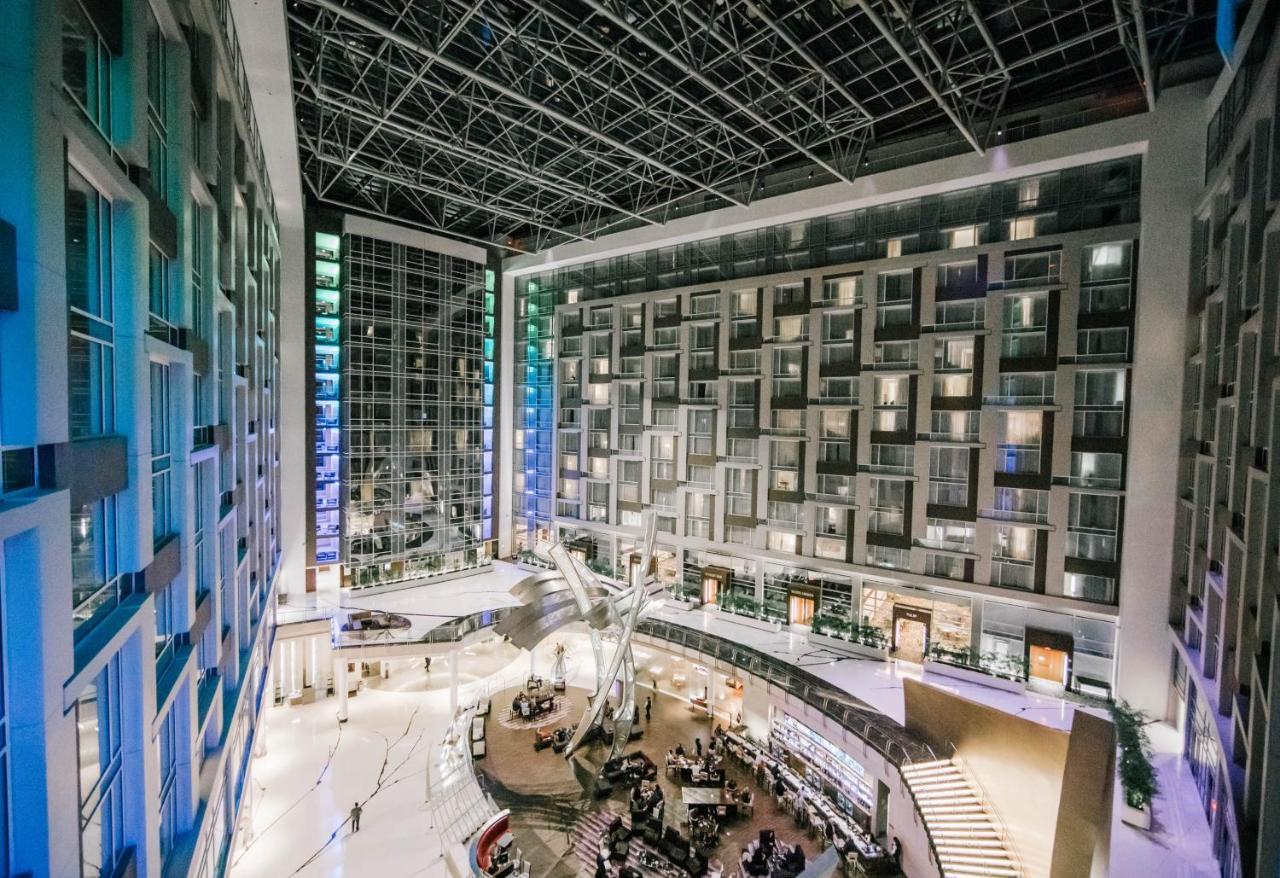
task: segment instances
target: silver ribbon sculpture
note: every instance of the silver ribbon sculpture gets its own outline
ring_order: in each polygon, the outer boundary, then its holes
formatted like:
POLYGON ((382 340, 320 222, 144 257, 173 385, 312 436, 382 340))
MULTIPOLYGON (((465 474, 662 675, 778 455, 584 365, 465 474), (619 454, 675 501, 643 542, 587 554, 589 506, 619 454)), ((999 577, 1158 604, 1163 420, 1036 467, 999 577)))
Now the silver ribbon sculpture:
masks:
POLYGON ((620 756, 629 740, 635 718, 635 669, 631 641, 641 616, 654 605, 651 599, 663 591, 653 574, 657 519, 647 510, 641 519, 644 535, 640 584, 620 586, 602 580, 558 541, 546 552, 557 569, 532 575, 516 584, 511 591, 523 604, 497 626, 496 633, 507 636, 516 647, 531 650, 553 632, 575 622, 586 622, 595 659, 596 676, 595 689, 571 739, 564 752, 569 757, 592 729, 600 726, 613 684, 621 681, 621 702, 613 715, 614 734, 610 759, 620 756), (616 638, 617 646, 609 663, 605 664, 603 640, 606 633, 616 638))

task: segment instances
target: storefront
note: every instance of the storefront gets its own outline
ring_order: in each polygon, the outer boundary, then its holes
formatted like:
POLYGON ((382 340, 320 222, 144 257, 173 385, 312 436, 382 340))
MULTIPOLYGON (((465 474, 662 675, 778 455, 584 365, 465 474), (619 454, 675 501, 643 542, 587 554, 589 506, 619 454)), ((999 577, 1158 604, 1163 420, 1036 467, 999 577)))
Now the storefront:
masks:
POLYGON ((864 584, 862 591, 861 612, 863 624, 877 627, 884 632, 893 655, 900 660, 921 663, 933 648, 968 652, 971 643, 973 615, 970 600, 960 597, 953 598, 885 587, 880 584, 864 584))
POLYGON ((826 574, 766 563, 764 587, 765 608, 767 613, 791 625, 812 626, 815 620, 825 617, 847 622, 851 619, 853 587, 849 580, 826 574))
POLYGON ((756 602, 756 561, 701 551, 686 551, 683 575, 683 586, 684 596, 708 605, 718 605, 732 611, 737 604, 748 608, 756 602))
POLYGON ((983 665, 997 671, 1025 677, 1040 686, 1069 689, 1105 697, 1111 693, 1114 670, 1115 626, 1108 620, 1048 611, 988 600, 983 603, 980 660, 983 665))
POLYGON ((887 820, 887 790, 867 773, 866 769, 840 747, 785 712, 775 716, 770 732, 770 748, 775 755, 786 760, 790 767, 803 776, 805 780, 828 796, 842 812, 873 833, 882 832, 887 820))

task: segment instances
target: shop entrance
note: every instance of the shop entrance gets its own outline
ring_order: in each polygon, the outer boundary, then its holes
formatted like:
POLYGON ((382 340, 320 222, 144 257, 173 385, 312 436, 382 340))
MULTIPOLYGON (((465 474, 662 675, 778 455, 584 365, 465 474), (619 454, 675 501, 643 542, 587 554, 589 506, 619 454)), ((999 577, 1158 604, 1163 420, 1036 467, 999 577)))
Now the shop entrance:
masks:
POLYGON ((932 618, 932 613, 919 608, 901 605, 894 605, 892 615, 893 624, 892 635, 892 644, 895 655, 898 659, 916 663, 922 663, 928 648, 932 618))
POLYGON ((719 603, 719 599, 728 589, 730 581, 731 573, 728 569, 722 567, 708 566, 703 569, 701 583, 701 604, 706 605, 715 605, 719 603))
POLYGON ((815 601, 812 596, 796 594, 791 594, 789 598, 789 616, 790 624, 807 626, 811 624, 815 611, 815 601))
POLYGON ((1070 659, 1074 646, 1073 638, 1069 634, 1027 627, 1026 634, 1028 673, 1029 679, 1046 682, 1056 687, 1067 687, 1070 677, 1070 659))
POLYGON ((788 595, 788 620, 791 625, 811 626, 816 610, 818 594, 816 590, 809 587, 802 587, 792 586, 788 595))

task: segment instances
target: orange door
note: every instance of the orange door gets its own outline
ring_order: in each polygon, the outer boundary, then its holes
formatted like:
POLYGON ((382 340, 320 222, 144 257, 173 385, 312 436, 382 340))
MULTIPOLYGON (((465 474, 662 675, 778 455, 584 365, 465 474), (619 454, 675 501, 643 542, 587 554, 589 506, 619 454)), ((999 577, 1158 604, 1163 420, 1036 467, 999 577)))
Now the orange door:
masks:
POLYGON ((1065 686, 1068 657, 1065 651, 1034 645, 1029 649, 1030 667, 1029 672, 1032 677, 1065 686))

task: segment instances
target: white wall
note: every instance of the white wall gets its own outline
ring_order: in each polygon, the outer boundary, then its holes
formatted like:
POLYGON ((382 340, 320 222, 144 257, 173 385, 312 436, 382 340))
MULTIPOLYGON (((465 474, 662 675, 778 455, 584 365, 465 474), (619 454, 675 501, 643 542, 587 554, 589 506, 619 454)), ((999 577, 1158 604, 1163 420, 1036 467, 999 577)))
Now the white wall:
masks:
POLYGON ((306 393, 306 375, 311 366, 306 362, 305 279, 306 244, 303 234, 303 196, 299 169, 284 4, 259 2, 255 0, 231 0, 232 11, 239 26, 238 35, 280 223, 281 251, 279 351, 281 356, 279 397, 280 403, 281 493, 279 515, 279 534, 281 553, 279 588, 281 593, 299 593, 305 590, 306 520, 306 456, 304 452, 311 406, 306 393))
POLYGON ((1148 141, 1143 167, 1141 203, 1142 230, 1138 250, 1138 277, 1129 433, 1130 439, 1121 566, 1119 640, 1122 645, 1117 666, 1117 695, 1154 716, 1164 717, 1167 708, 1171 665, 1168 629, 1181 416, 1184 348, 1191 253, 1192 214, 1203 179, 1204 142, 1209 82, 1163 92, 1156 113, 1149 115, 1148 141))

